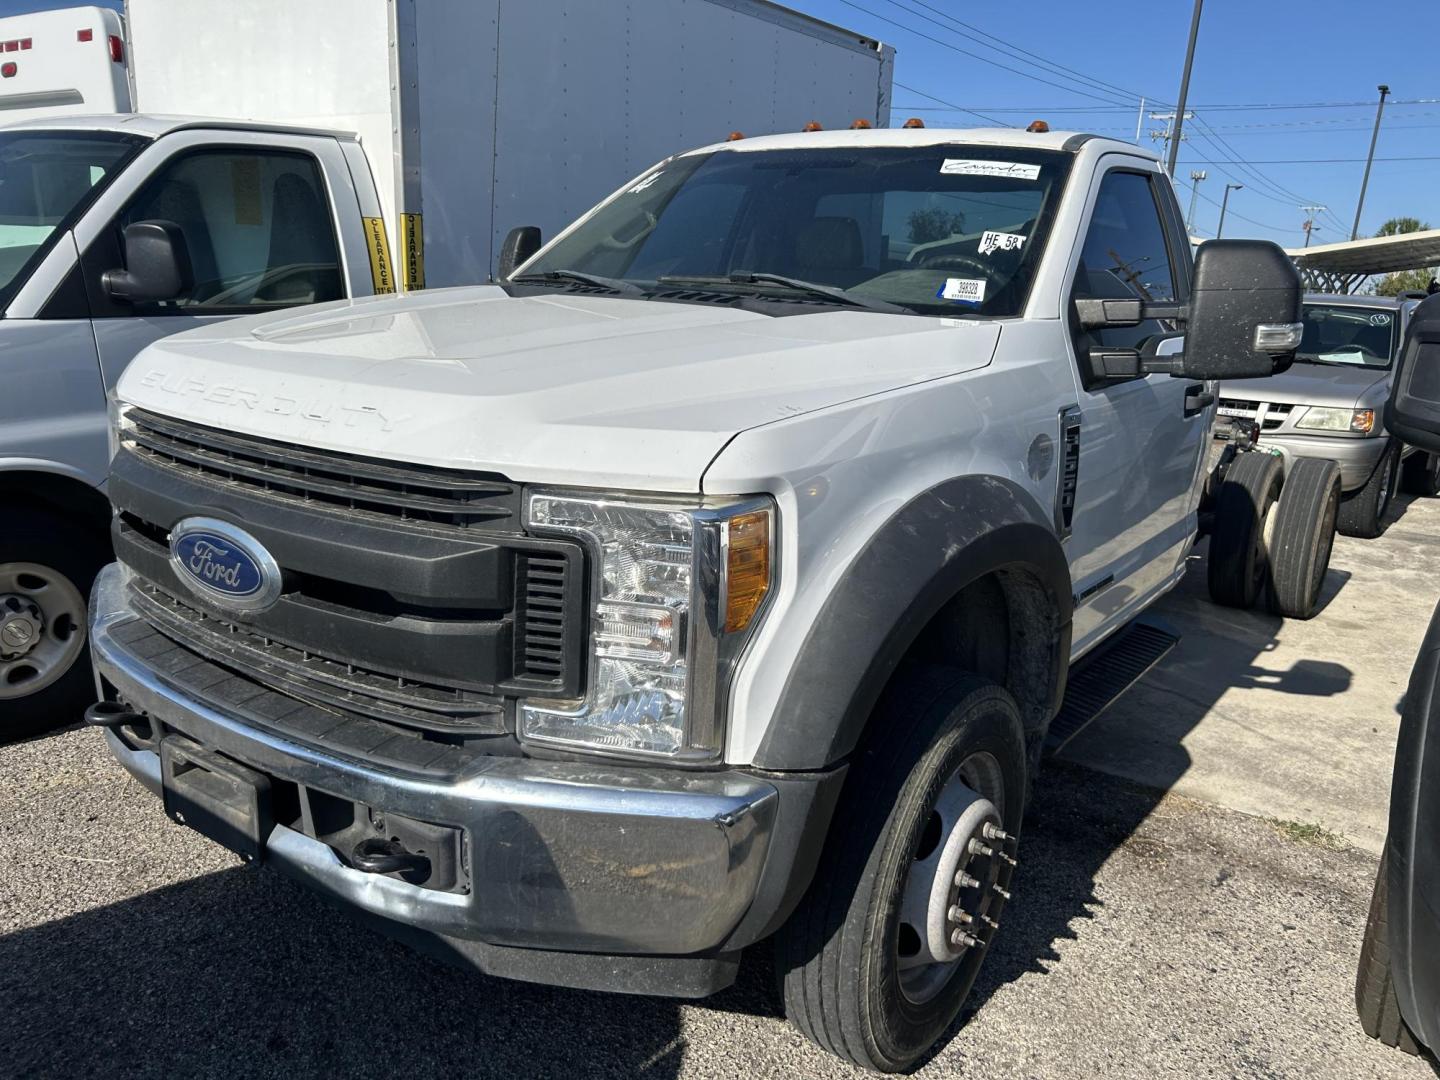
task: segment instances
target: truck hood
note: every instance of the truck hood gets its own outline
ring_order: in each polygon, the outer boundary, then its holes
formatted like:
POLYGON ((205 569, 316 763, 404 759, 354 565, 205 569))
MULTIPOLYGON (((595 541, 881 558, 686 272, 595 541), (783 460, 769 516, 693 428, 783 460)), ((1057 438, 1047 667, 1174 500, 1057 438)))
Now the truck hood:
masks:
POLYGON ((497 287, 474 287, 354 301, 218 323, 160 340, 132 361, 116 391, 121 400, 174 417, 288 442, 409 462, 501 472, 516 481, 698 492, 704 470, 730 439, 741 431, 873 394, 989 364, 999 327, 973 321, 831 309, 780 318, 719 306, 563 294, 511 298, 497 287))
POLYGON ((1388 384, 1392 372, 1360 366, 1334 366, 1298 362, 1285 372, 1268 378, 1227 382, 1220 389, 1221 398, 1315 406, 1353 407, 1371 390, 1378 391, 1388 384))

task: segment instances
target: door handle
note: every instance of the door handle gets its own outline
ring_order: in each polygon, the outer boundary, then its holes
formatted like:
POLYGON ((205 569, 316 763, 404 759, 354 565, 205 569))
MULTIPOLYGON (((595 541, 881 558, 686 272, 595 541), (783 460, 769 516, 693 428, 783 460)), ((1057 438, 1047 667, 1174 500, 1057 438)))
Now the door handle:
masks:
POLYGON ((1183 416, 1192 417, 1201 413, 1216 401, 1215 393, 1207 390, 1203 384, 1188 386, 1185 391, 1183 416))

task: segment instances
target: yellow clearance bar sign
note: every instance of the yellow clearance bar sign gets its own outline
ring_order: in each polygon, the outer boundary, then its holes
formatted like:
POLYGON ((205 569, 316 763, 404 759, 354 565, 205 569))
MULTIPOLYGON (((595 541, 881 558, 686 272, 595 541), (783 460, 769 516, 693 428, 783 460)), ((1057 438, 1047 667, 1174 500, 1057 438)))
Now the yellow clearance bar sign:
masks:
POLYGON ((402 278, 406 290, 425 289, 424 246, 422 227, 422 215, 418 213, 406 213, 401 215, 401 241, 403 249, 402 278))
POLYGON ((378 294, 394 293, 396 289, 393 264, 390 256, 383 217, 362 217, 370 259, 374 292, 378 294))

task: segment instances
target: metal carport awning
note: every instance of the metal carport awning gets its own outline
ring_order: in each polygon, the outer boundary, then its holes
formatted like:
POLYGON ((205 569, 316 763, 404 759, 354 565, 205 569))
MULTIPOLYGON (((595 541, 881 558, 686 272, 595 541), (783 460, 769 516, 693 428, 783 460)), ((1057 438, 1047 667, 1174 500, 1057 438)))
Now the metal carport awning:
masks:
POLYGON ((1348 293, 1369 276, 1428 267, 1440 266, 1440 229, 1300 248, 1286 249, 1301 273, 1307 288, 1331 293, 1348 293))

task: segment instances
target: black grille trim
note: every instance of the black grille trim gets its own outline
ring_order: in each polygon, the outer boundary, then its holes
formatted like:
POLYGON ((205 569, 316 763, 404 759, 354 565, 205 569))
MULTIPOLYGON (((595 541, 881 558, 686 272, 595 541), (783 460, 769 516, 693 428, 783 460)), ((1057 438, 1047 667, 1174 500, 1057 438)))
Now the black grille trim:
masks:
POLYGON ((477 746, 458 745, 346 711, 305 702, 269 688, 172 640, 143 619, 137 618, 117 625, 110 631, 113 642, 194 701, 241 717, 254 726, 369 766, 380 764, 399 773, 455 781, 481 759, 484 752, 477 746))
POLYGON ((302 701, 331 706, 409 728, 449 735, 492 735, 506 732, 503 702, 496 697, 407 679, 372 670, 279 642, 192 606, 154 586, 136 582, 130 590, 135 610, 161 634, 207 659, 244 671, 258 682, 302 701))
POLYGON ((133 407, 127 411, 121 439, 132 452, 154 464, 228 488, 247 490, 272 499, 345 513, 358 513, 426 524, 464 528, 483 526, 492 529, 505 524, 518 529, 520 490, 502 478, 439 468, 389 462, 355 455, 305 448, 249 435, 238 435, 191 423, 176 421, 133 407))

